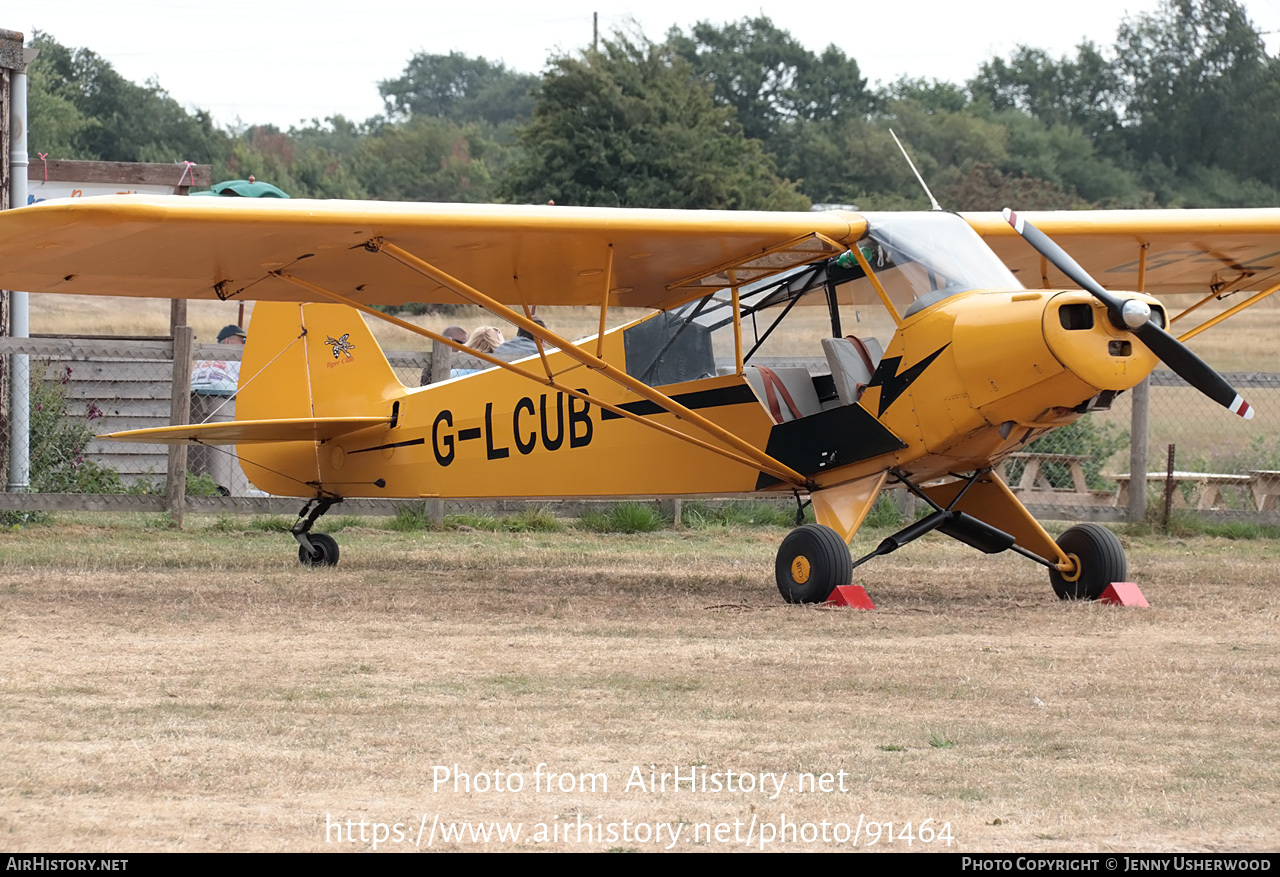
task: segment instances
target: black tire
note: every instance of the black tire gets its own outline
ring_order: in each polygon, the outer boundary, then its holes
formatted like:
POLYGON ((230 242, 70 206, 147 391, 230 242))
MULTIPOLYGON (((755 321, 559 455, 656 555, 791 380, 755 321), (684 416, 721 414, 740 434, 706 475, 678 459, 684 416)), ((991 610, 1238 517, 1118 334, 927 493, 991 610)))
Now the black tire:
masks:
POLYGON ((300 544, 298 554, 299 560, 303 565, 315 567, 328 566, 336 566, 339 560, 339 550, 337 542, 332 536, 322 533, 310 533, 308 536, 317 553, 312 555, 305 547, 300 544))
POLYGON ((1078 568, 1076 575, 1069 579, 1057 570, 1049 570, 1052 587, 1059 598, 1065 600, 1079 599, 1097 600, 1112 582, 1124 581, 1128 572, 1124 550, 1118 538, 1108 529, 1097 524, 1086 523, 1072 526, 1056 541, 1062 551, 1077 560, 1078 568))
POLYGON ((820 603, 826 601, 836 587, 850 584, 852 576, 852 560, 847 546, 842 538, 831 528, 818 524, 805 524, 790 532, 781 545, 776 559, 775 570, 778 589, 787 603, 820 603))

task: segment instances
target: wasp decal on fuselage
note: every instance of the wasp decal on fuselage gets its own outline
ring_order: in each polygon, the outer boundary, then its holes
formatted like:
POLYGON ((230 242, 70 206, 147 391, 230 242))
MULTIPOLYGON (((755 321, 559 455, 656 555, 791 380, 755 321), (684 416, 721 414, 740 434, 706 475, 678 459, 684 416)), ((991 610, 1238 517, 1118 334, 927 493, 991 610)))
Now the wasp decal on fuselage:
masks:
POLYGON ((331 346, 334 360, 339 359, 341 355, 345 354, 347 360, 354 358, 351 352, 355 346, 350 340, 350 333, 346 333, 337 339, 327 335, 324 343, 331 346))
POLYGON ((558 392, 553 394, 543 393, 536 399, 527 395, 516 402, 509 419, 501 415, 495 417, 492 402, 485 403, 484 426, 454 430, 454 413, 449 409, 443 409, 436 415, 432 427, 431 443, 436 462, 442 466, 448 466, 453 462, 462 443, 484 439, 486 460, 510 458, 512 447, 521 455, 531 454, 539 445, 547 451, 555 451, 567 445, 570 449, 590 445, 594 435, 594 427, 589 402, 558 392))

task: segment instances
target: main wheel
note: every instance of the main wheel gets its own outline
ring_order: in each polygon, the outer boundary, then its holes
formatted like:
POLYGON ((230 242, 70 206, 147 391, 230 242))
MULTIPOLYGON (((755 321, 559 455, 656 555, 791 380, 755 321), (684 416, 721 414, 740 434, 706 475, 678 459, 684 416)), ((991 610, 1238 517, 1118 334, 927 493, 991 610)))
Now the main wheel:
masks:
POLYGON ((309 553, 305 546, 299 545, 299 561, 304 565, 316 567, 337 565, 339 558, 339 550, 337 542, 332 536, 322 533, 309 533, 308 537, 312 545, 316 550, 315 554, 309 553))
POLYGON ((1092 522, 1071 527, 1056 541, 1062 551, 1076 560, 1078 568, 1073 576, 1067 576, 1056 570, 1050 569, 1050 577, 1053 589, 1060 599, 1098 599, 1110 583, 1124 580, 1127 573, 1126 559, 1120 540, 1108 529, 1092 522))
POLYGON ((778 588, 783 598, 789 603, 818 603, 826 601, 836 587, 850 584, 852 576, 852 560, 847 546, 842 538, 831 528, 818 524, 805 524, 790 532, 781 545, 776 559, 775 570, 778 588))

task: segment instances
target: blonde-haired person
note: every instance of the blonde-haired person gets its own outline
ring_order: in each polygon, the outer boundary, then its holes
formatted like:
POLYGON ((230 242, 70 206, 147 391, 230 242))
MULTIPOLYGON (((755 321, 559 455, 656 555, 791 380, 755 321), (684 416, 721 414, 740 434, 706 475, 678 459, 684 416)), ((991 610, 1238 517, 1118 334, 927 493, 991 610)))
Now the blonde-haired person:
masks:
MULTIPOLYGON (((489 326, 481 326, 472 331, 466 342, 467 347, 482 353, 492 354, 504 341, 503 335, 497 327, 489 326)), ((487 364, 476 363, 477 367, 454 368, 451 373, 451 377, 459 377, 475 373, 489 367, 487 364)), ((476 360, 471 359, 466 365, 469 365, 476 360)))
POLYGON ((471 348, 484 353, 491 353, 504 343, 504 338, 501 332, 497 327, 489 326, 482 326, 476 328, 467 339, 466 345, 471 348))

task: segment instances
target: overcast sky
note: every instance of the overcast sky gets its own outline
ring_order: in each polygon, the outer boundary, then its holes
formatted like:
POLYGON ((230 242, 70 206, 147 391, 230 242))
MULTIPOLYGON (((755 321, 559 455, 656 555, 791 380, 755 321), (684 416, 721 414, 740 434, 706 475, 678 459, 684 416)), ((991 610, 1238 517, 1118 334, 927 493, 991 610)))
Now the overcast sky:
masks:
MULTIPOLYGON (((435 3, 430 0, 379 0, 366 5, 346 0, 225 0, 221 3, 175 4, 170 0, 56 0, 47 4, 21 4, 0 13, 0 27, 29 34, 38 28, 70 47, 87 47, 108 59, 123 76, 141 83, 153 78, 184 106, 210 110, 220 125, 273 123, 283 128, 308 120, 340 114, 359 122, 382 111, 377 82, 398 76, 414 52, 445 53, 452 51, 503 61, 516 71, 539 72, 552 54, 577 52, 591 43, 592 5, 558 0, 435 3)), ((761 13, 816 52, 833 42, 856 60, 871 83, 891 81, 904 75, 962 82, 971 77, 982 62, 1025 43, 1062 56, 1086 39, 1110 47, 1121 19, 1156 9, 1159 0, 1078 0, 1050 3, 1021 0, 931 0, 868 4, 766 3, 757 7, 719 0, 649 0, 645 3, 599 6, 601 33, 633 25, 657 40, 673 25, 687 28, 701 19, 720 24, 761 13)), ((1280 0, 1250 0, 1245 4, 1257 28, 1280 33, 1280 0)), ((1279 33, 1265 37, 1274 55, 1279 33)))

